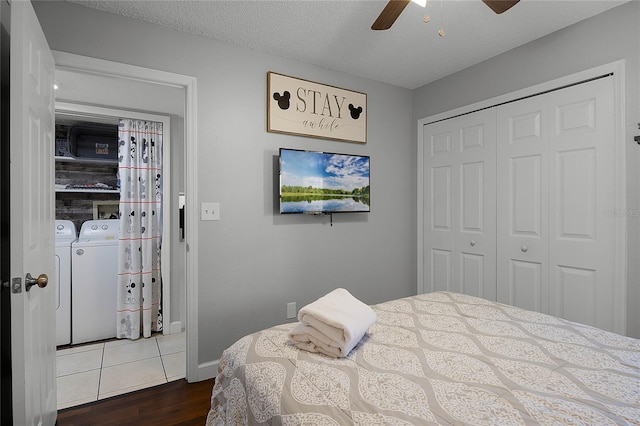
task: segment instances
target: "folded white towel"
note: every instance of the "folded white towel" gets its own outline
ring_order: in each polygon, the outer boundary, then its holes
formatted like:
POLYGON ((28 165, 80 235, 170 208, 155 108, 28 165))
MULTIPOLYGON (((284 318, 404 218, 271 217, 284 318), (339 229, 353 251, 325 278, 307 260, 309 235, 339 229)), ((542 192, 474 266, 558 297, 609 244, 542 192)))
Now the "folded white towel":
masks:
POLYGON ((309 325, 300 322, 295 328, 290 331, 289 336, 294 346, 307 351, 317 353, 321 353, 333 357, 341 357, 340 347, 335 346, 336 342, 331 342, 330 339, 309 325))
POLYGON ((298 314, 298 318, 302 323, 310 328, 294 328, 289 336, 292 341, 305 344, 310 342, 316 345, 318 350, 329 355, 343 357, 347 355, 362 338, 369 328, 375 323, 376 315, 371 308, 350 294, 346 289, 338 288, 302 308, 298 314))

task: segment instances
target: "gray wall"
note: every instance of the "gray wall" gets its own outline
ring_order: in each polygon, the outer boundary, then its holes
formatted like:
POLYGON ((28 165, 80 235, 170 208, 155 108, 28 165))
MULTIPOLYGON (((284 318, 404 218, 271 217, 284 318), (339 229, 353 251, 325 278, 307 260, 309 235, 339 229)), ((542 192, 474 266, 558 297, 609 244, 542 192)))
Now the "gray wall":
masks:
POLYGON ((640 148, 633 140, 633 136, 640 134, 638 127, 640 118, 640 2, 633 1, 549 35, 415 90, 413 100, 413 121, 491 98, 534 85, 622 59, 626 60, 626 101, 627 209, 632 213, 627 216, 628 281, 627 304, 627 334, 640 338, 640 272, 638 259, 640 255, 640 217, 632 212, 638 212, 640 191, 638 168, 640 164, 640 148))
POLYGON ((286 321, 286 302, 297 301, 298 308, 339 286, 347 288, 357 297, 369 304, 415 294, 416 288, 416 174, 411 91, 222 43, 66 3, 36 1, 34 6, 52 49, 192 76, 198 79, 198 120, 199 194, 195 194, 199 202, 221 202, 221 222, 199 222, 199 247, 191 247, 199 257, 199 364, 218 359, 223 349, 247 333, 286 321), (328 218, 317 217, 281 216, 274 211, 276 205, 275 160, 279 147, 308 149, 371 155, 371 214, 336 214, 331 227, 328 218), (368 142, 364 145, 266 133, 266 71, 274 71, 368 94, 368 142))

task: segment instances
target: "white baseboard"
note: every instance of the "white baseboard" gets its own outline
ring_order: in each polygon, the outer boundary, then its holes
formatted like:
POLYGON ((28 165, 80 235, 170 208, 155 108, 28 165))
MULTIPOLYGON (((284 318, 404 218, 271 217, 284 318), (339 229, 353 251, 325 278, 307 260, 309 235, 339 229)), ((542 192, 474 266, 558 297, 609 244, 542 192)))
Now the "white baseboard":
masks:
POLYGON ((198 381, 208 380, 217 376, 218 372, 219 359, 204 363, 198 365, 198 381))
POLYGON ((179 321, 175 321, 170 323, 170 334, 182 333, 182 323, 179 321))

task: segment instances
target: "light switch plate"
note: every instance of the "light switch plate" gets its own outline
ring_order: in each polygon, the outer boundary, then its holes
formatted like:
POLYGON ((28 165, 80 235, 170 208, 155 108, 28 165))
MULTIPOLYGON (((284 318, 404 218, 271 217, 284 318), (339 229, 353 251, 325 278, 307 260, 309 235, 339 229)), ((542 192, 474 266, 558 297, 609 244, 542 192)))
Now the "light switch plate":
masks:
POLYGON ((220 221, 220 203, 206 203, 202 202, 201 205, 201 221, 220 221))

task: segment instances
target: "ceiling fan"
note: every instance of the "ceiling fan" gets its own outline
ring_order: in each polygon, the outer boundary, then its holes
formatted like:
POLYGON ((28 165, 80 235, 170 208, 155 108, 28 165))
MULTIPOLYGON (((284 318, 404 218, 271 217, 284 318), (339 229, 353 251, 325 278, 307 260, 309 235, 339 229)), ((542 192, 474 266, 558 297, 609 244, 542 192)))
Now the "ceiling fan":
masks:
MULTIPOLYGON (((404 9, 412 0, 390 0, 387 4, 371 27, 372 30, 385 30, 390 28, 404 9)), ((518 0, 482 0, 485 4, 491 8, 495 13, 500 14, 508 10, 520 1, 518 0)))

